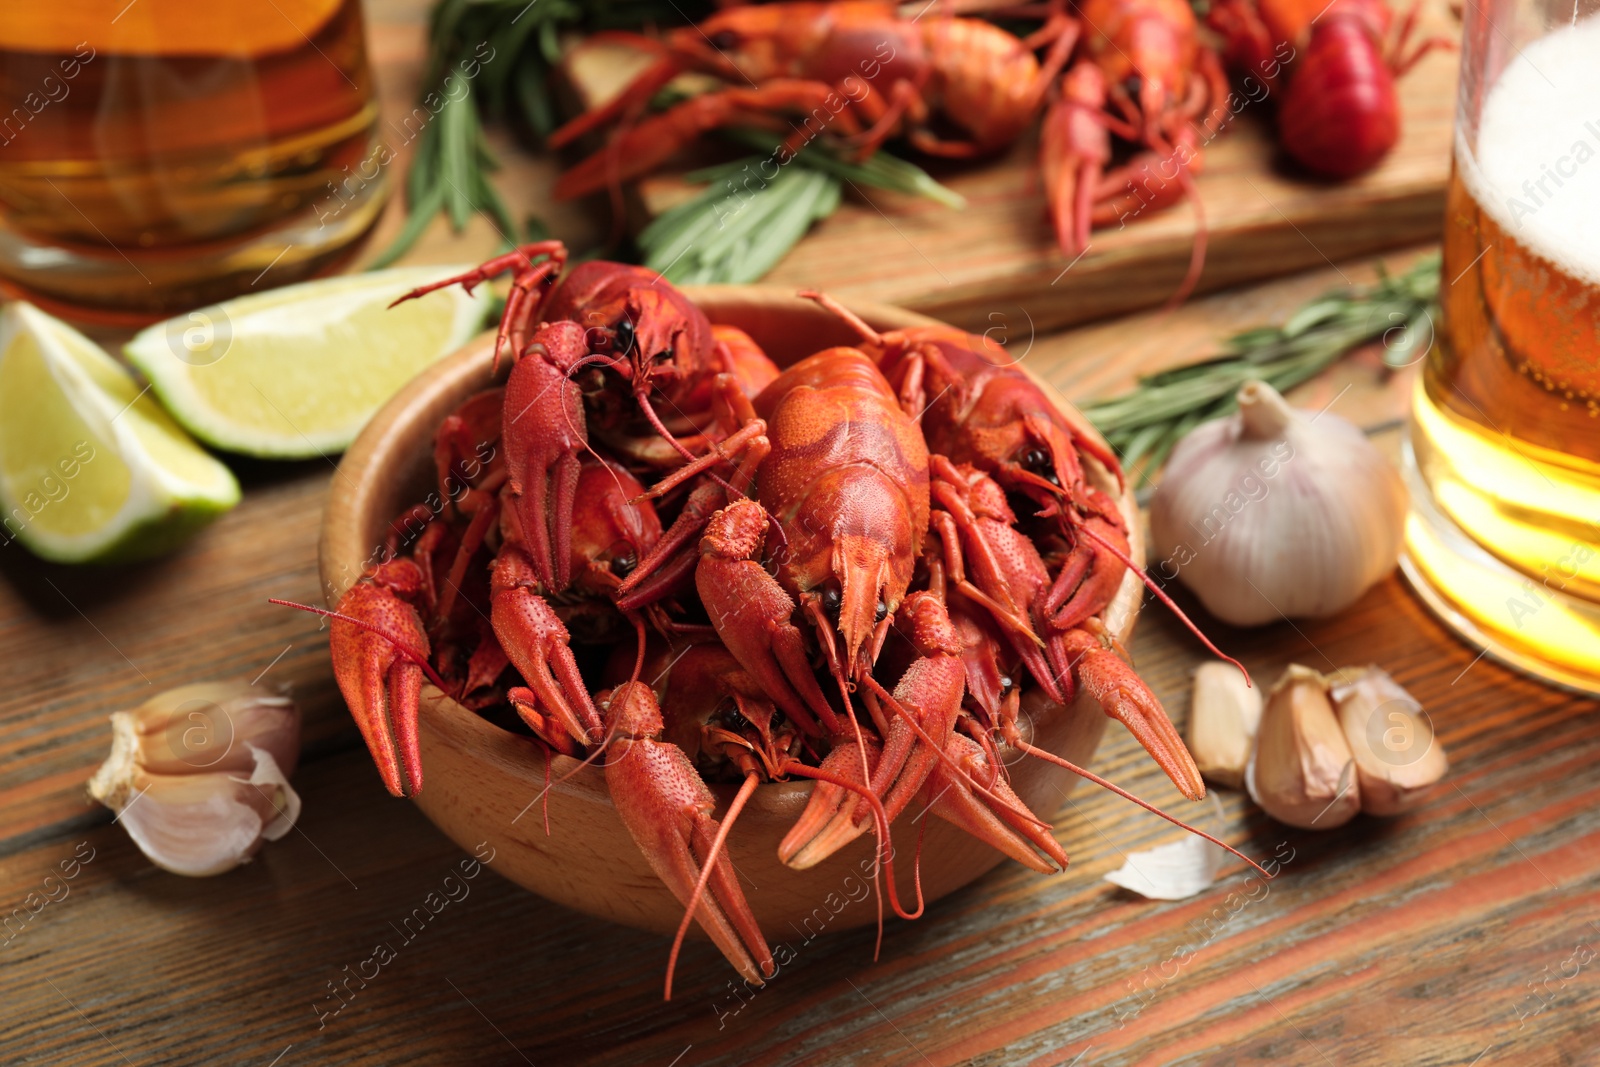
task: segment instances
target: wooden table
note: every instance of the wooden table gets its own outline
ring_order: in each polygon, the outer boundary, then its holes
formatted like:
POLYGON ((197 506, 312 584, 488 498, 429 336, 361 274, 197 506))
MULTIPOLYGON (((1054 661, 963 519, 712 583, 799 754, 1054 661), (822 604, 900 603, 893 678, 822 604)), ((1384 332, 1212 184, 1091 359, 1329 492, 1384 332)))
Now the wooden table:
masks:
MULTIPOLYGON (((705 943, 687 949, 670 1005, 659 1000, 667 941, 551 907, 489 873, 407 939, 397 931, 464 856, 409 805, 385 795, 332 684, 324 634, 313 617, 269 606, 267 597, 316 601, 315 541, 331 467, 320 461, 297 465, 234 463, 247 490, 243 504, 177 555, 132 569, 71 569, 42 564, 13 545, 0 550, 0 658, 10 678, 0 710, 0 989, 0 1064, 641 1064, 671 1067, 752 1062, 1097 1065, 1142 1063, 1599 1064, 1600 725, 1592 703, 1512 674, 1456 642, 1393 577, 1337 619, 1239 632, 1211 623, 1210 634, 1268 681, 1290 660, 1316 667, 1377 661, 1429 708, 1454 770, 1420 812, 1316 834, 1275 825, 1237 794, 1220 793, 1220 809, 1187 806, 1121 728, 1113 725, 1095 768, 1152 800, 1205 822, 1253 855, 1279 859, 1281 875, 1265 886, 1234 867, 1211 891, 1179 903, 1146 903, 1100 880, 1131 851, 1179 837, 1170 825, 1111 796, 1083 789, 1057 818, 1073 868, 1049 879, 1008 864, 912 923, 890 922, 876 963, 871 930, 805 939, 781 930, 797 958, 761 993, 736 997, 732 972, 705 943), (306 805, 297 830, 239 870, 211 880, 185 880, 153 868, 82 788, 108 746, 107 714, 180 682, 233 677, 292 687, 306 712, 305 753, 295 780, 306 805), (397 953, 370 981, 350 978, 382 940, 397 953)), ((1317 290, 1371 277, 1368 266, 1349 265, 1196 302, 1161 321, 1147 317, 1034 340, 1027 360, 1072 397, 1102 395, 1144 370, 1192 359, 1228 329, 1280 317, 1317 290)), ((1395 447, 1407 380, 1389 380, 1373 357, 1356 356, 1293 398, 1304 406, 1328 403, 1395 447)), ((1198 646, 1160 610, 1149 609, 1131 647, 1142 673, 1180 721, 1198 646)), ((420 52, 415 9, 377 9, 372 34, 390 109, 408 100, 420 52)), ((478 224, 460 240, 433 231, 417 261, 474 259, 494 242, 478 224)), ((519 189, 535 200, 549 173, 518 160, 519 189)), ((1020 315, 1009 343, 1030 340, 1020 315)), ((560 218, 566 236, 590 223, 560 218)))

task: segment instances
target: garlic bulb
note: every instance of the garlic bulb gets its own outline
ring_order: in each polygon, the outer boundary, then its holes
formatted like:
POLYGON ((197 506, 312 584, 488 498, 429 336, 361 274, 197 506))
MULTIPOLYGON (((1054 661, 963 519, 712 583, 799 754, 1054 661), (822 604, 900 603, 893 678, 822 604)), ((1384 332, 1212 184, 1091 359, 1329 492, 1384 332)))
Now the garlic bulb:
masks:
POLYGON ((1419 703, 1385 672, 1375 666, 1343 671, 1333 678, 1331 692, 1343 731, 1354 755, 1363 810, 1374 815, 1396 815, 1413 808, 1448 771, 1448 759, 1419 703))
POLYGON ((1272 817, 1297 828, 1326 829, 1345 824, 1360 811, 1360 787, 1353 755, 1327 694, 1327 682, 1319 673, 1303 666, 1291 665, 1266 698, 1253 752, 1246 773, 1246 786, 1253 800, 1272 817))
POLYGON ((113 751, 88 783, 90 795, 119 813, 118 820, 149 860, 174 873, 196 876, 221 873, 250 858, 264 840, 276 840, 291 829, 300 812, 300 799, 287 780, 298 759, 299 711, 288 698, 236 682, 186 686, 163 692, 132 711, 113 713, 113 751))
POLYGON ((1154 569, 1165 578, 1179 577, 1217 618, 1236 625, 1255 625, 1287 618, 1326 616, 1347 607, 1392 570, 1398 557, 1408 497, 1397 471, 1354 425, 1327 411, 1311 417, 1294 409, 1269 385, 1253 380, 1238 390, 1239 413, 1198 426, 1178 443, 1150 503, 1151 538, 1159 559, 1154 569))
POLYGON ((1237 789, 1243 786, 1244 774, 1258 727, 1262 706, 1261 689, 1252 687, 1238 668, 1220 661, 1200 664, 1195 673, 1188 726, 1188 746, 1202 775, 1215 784, 1237 789))

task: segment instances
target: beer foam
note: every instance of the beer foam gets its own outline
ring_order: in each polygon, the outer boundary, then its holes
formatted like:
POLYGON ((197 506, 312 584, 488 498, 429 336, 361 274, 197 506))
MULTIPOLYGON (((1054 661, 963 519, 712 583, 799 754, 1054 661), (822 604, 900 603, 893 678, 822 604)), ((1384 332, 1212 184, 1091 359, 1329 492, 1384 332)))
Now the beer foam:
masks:
POLYGON ((1587 17, 1530 43, 1508 64, 1488 94, 1481 112, 1476 151, 1468 153, 1457 130, 1457 158, 1460 177, 1481 205, 1501 227, 1537 254, 1594 284, 1600 284, 1600 61, 1600 18, 1587 17))

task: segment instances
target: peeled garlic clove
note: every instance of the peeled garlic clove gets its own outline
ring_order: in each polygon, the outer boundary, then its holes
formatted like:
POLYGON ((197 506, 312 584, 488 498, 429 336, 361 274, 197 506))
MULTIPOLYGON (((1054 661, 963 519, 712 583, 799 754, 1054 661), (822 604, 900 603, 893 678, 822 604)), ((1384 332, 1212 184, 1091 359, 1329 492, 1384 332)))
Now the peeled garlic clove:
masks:
POLYGON ((1206 662, 1196 670, 1188 726, 1188 746, 1202 775, 1215 784, 1236 789, 1243 787, 1245 772, 1261 716, 1262 700, 1259 689, 1251 687, 1239 669, 1226 663, 1206 662))
POLYGON ((1267 814, 1288 825, 1310 829, 1329 829, 1346 823, 1360 811, 1361 797, 1354 757, 1327 693, 1326 680, 1314 670, 1292 664, 1267 696, 1246 778, 1248 793, 1267 814))
POLYGON ((160 774, 183 774, 207 771, 250 771, 254 761, 246 746, 253 745, 269 751, 286 774, 292 774, 298 760, 300 715, 290 698, 260 687, 233 682, 188 685, 161 692, 133 710, 113 714, 113 759, 120 753, 147 771, 160 774))
POLYGON ((1311 417, 1290 407, 1270 385, 1252 380, 1238 390, 1239 413, 1197 426, 1177 444, 1152 498, 1150 517, 1157 573, 1182 580, 1217 618, 1238 625, 1258 625, 1283 618, 1318 617, 1341 611, 1392 570, 1398 558, 1407 499, 1399 474, 1358 428, 1327 410, 1311 417))
POLYGON ((1448 769, 1448 759, 1419 703, 1379 667, 1373 666, 1351 672, 1334 683, 1332 693, 1341 726, 1354 755, 1363 810, 1374 815, 1396 815, 1416 806, 1432 786, 1443 778, 1448 769))
POLYGON ((103 766, 90 783, 91 794, 118 813, 118 820, 146 857, 158 866, 182 876, 204 876, 222 873, 249 859, 265 840, 274 840, 288 832, 300 812, 300 800, 270 752, 247 744, 244 748, 253 765, 247 775, 226 771, 181 774, 149 773, 131 761, 103 766))

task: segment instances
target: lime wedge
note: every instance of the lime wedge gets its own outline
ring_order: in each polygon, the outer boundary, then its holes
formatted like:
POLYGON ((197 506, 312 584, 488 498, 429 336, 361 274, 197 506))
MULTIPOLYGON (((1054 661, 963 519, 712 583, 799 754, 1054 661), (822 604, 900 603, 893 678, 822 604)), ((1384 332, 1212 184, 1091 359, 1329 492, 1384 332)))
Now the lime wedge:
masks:
POLYGON ((194 444, 124 368, 86 336, 28 304, 18 302, 0 312, 0 542, 19 540, 39 556, 60 562, 112 561, 146 557, 164 551, 238 502, 241 490, 228 469, 194 444))
POLYGON ((220 449, 265 458, 306 458, 342 452, 374 412, 421 369, 464 344, 481 326, 488 303, 484 290, 471 297, 455 285, 390 309, 388 305, 408 290, 467 269, 432 266, 327 278, 233 299, 156 324, 139 333, 124 349, 129 360, 142 371, 173 416, 198 439, 220 449))

